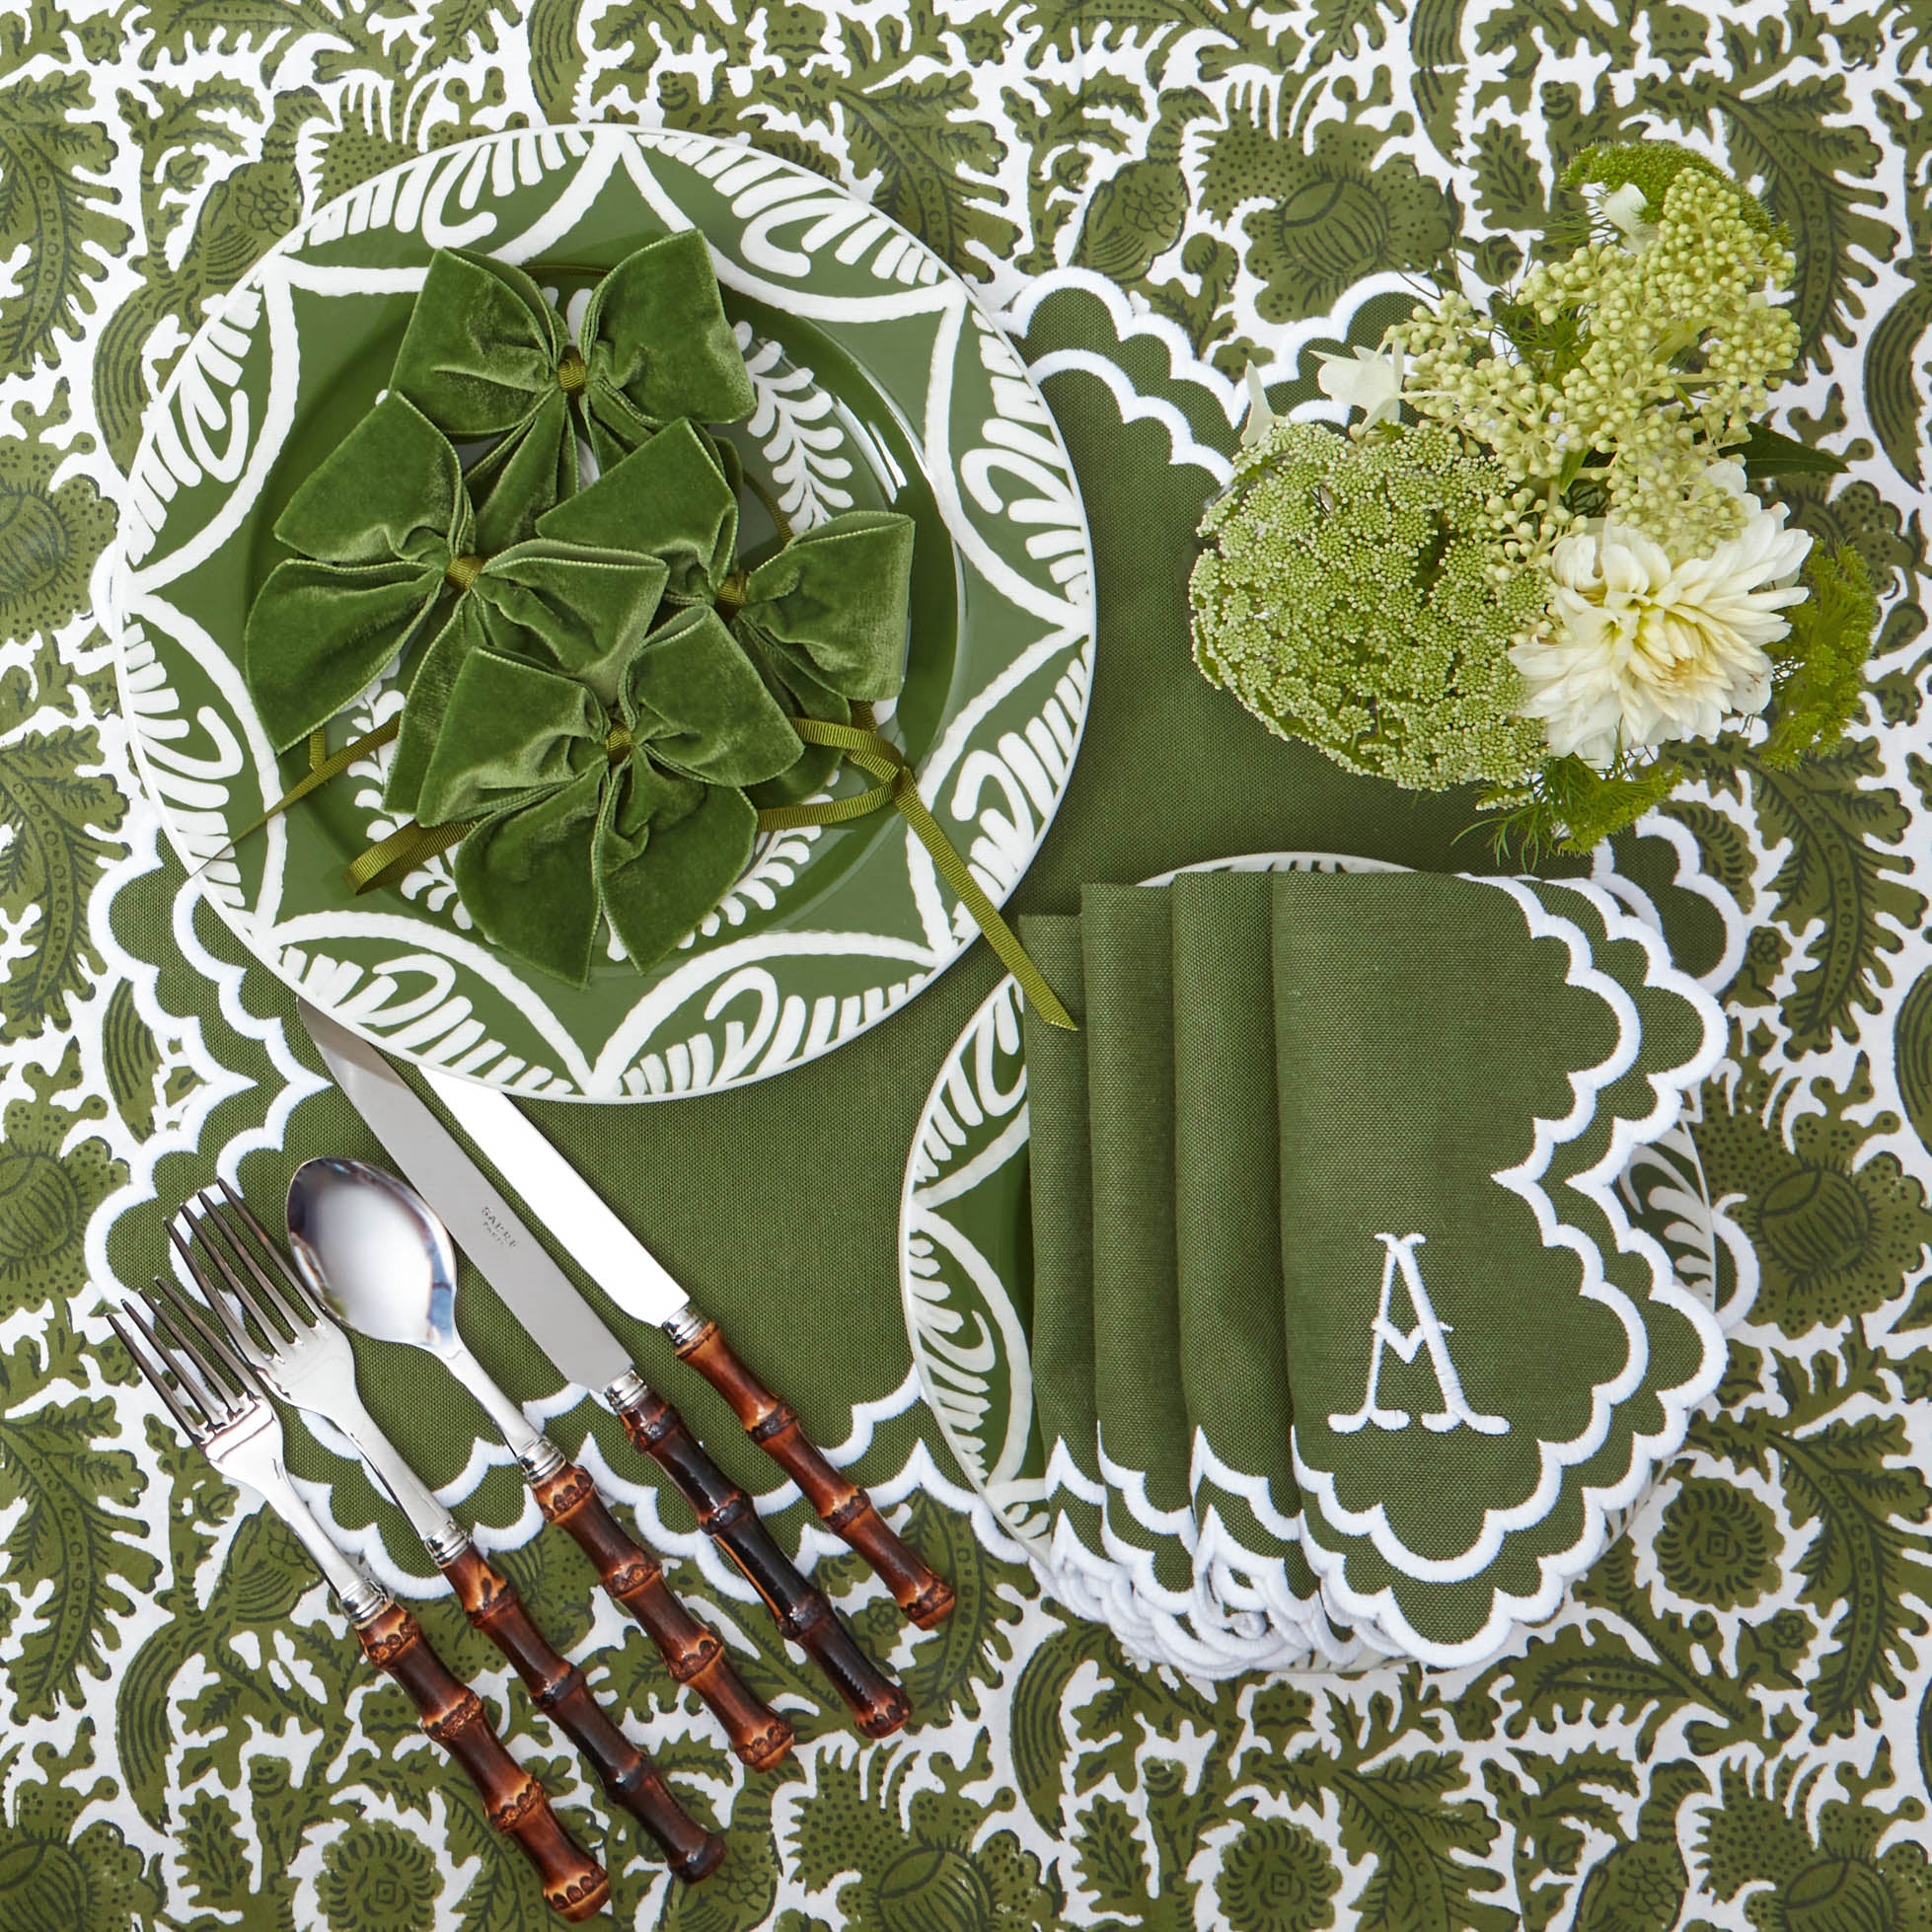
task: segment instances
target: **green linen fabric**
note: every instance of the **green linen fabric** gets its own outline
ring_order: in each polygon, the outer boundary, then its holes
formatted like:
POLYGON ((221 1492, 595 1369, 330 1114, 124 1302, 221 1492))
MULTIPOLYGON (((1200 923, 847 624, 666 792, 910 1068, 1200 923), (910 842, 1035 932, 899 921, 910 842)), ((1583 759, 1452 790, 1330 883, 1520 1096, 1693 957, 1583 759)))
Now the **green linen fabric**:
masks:
MULTIPOLYGON (((668 568, 666 598, 675 603, 714 602, 787 712, 850 724, 853 704, 888 701, 901 689, 908 645, 907 619, 916 525, 911 517, 886 511, 848 511, 801 532, 748 569, 737 561, 738 498, 712 440, 691 421, 672 424, 574 497, 544 514, 539 532, 592 545, 617 544, 661 557, 668 568)), ((759 803, 782 804, 821 788, 843 756, 833 748, 808 747, 795 767, 758 791, 759 803)))
POLYGON ((1152 1564, 1136 1567, 1161 1591, 1185 1595, 1193 1582, 1189 1450, 1175 1297, 1173 1041, 1171 1013, 1171 931, 1167 894, 1136 887, 1095 886, 1082 889, 1080 918, 1091 1152, 1094 1374, 1108 1542, 1115 1551, 1145 1551, 1152 1564))
MULTIPOLYGON (((1674 1433, 1665 1396, 1705 1392, 1723 1359, 1716 1335, 1578 1183, 1612 1146, 1602 1119, 1644 1089, 1634 1119, 1653 1112, 1651 1078, 1707 1068, 1717 1041, 1706 1026, 1662 1024, 1655 1043, 1640 1037, 1640 1004, 1617 979, 1651 964, 1642 946, 1576 949, 1589 922, 1555 925, 1586 905, 1575 888, 1415 875, 1287 875, 1275 881, 1274 957, 1287 1357, 1298 1461, 1313 1557, 1341 1612, 1374 1612, 1398 1641, 1441 1663, 1476 1661, 1517 1608, 1546 1614, 1593 1532, 1582 1492, 1623 1484, 1649 1453, 1641 1438, 1674 1433)), ((1673 1000, 1699 1013, 1683 994, 1658 990, 1645 1003, 1673 1000)))
POLYGON ((713 612, 694 608, 678 614, 638 643, 616 677, 609 702, 586 681, 521 656, 478 648, 462 662, 421 786, 419 812, 425 825, 478 820, 457 849, 454 871, 463 902, 486 936, 523 960, 578 984, 587 977, 601 913, 635 966, 649 966, 686 935, 745 866, 756 835, 757 814, 742 788, 786 768, 798 755, 798 739, 713 612))
POLYGON ((566 666, 623 656, 635 646, 658 607, 668 572, 655 557, 557 539, 528 541, 485 557, 456 452, 446 437, 405 399, 392 395, 376 405, 293 494, 274 526, 279 541, 298 554, 276 564, 250 607, 245 634, 245 676, 277 751, 298 742, 354 699, 397 656, 434 633, 410 685, 410 705, 390 785, 390 802, 410 811, 449 684, 463 652, 481 643, 508 649, 521 637, 566 666))
MULTIPOLYGON (((1270 1549, 1300 1511, 1293 1459, 1281 1261, 1285 1217, 1280 1181, 1272 958, 1273 882, 1267 873, 1183 874, 1171 886, 1176 1290, 1182 1385, 1194 1448, 1194 1510, 1203 1545, 1214 1541, 1217 1516, 1234 1541, 1250 1551, 1270 1549)), ((1313 1578, 1298 1565, 1303 1595, 1312 1593, 1313 1578)))
POLYGON ((542 512, 579 487, 578 434, 606 470, 673 419, 731 422, 750 412, 756 398, 723 307, 707 248, 701 233, 689 229, 648 242, 604 274, 588 298, 577 344, 538 284, 523 268, 483 255, 442 250, 432 260, 396 359, 392 386, 456 442, 490 440, 470 470, 485 549, 502 548, 531 534, 542 512))
POLYGON ((1608 1193, 1635 1145, 1668 1129, 1723 1043, 1719 1009, 1671 966, 1663 936, 1593 885, 1421 874, 1211 871, 1160 888, 1086 887, 1079 918, 1025 922, 1084 997, 1083 1032, 1054 1040, 1035 1022, 1026 1033, 1034 1260, 1032 1401, 1043 1446, 1099 1436, 1100 1523, 1048 1489, 1048 1503, 1095 1566, 1119 1565, 1119 1587, 1210 1633, 1258 1610, 1325 1650, 1367 1621, 1380 1644, 1449 1665, 1476 1661, 1521 1617, 1545 1617, 1606 1534, 1602 1503, 1628 1496, 1716 1374, 1722 1345, 1608 1193))
MULTIPOLYGON (((1028 1171, 1033 1268, 1029 1352, 1036 1419, 1049 1460, 1048 1509, 1066 1520, 1076 1541, 1094 1551, 1101 1547, 1094 1376, 1092 1175, 1088 1121, 1086 1034, 1049 1024, 1030 1002, 1022 1012, 1028 1106, 1028 1171)), ((1020 922, 1021 941, 1077 1021, 1084 1012, 1080 928, 1077 918, 1041 915, 1020 922)))

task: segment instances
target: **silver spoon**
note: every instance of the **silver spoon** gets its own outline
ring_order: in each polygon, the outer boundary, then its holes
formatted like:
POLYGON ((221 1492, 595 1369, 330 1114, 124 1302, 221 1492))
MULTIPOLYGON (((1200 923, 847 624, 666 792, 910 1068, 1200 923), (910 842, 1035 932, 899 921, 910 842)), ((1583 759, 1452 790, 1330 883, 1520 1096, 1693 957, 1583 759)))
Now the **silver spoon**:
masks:
POLYGON ((291 1179, 286 1203, 289 1245, 301 1272, 344 1325, 370 1338, 411 1345, 438 1357, 475 1396, 530 1480, 539 1481, 557 1470, 564 1458, 485 1371, 463 1340, 456 1319, 458 1268, 454 1244, 442 1221, 408 1183, 356 1159, 328 1157, 305 1160, 291 1179))

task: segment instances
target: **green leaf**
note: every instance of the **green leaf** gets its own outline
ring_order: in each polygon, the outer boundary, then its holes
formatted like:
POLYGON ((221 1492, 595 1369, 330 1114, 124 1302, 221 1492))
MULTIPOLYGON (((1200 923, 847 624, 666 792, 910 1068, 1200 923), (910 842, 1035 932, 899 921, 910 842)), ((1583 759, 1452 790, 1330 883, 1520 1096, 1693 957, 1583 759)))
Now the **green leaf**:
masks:
POLYGON ((63 1702, 80 1695, 82 1676, 105 1677, 113 1619, 129 1615, 157 1573, 154 1560, 139 1544, 144 1519, 133 1512, 145 1489, 144 1476, 126 1450, 101 1447, 113 1433, 113 1407, 105 1397, 41 1405, 24 1411, 17 1405, 37 1386, 40 1371, 37 1351, 31 1344, 0 1360, 0 1387, 12 1408, 0 1421, 0 1505, 20 1510, 4 1544, 8 1573, 18 1589, 53 1584, 40 1599, 37 1624, 19 1635, 20 1653, 8 1669, 19 1717, 51 1717, 63 1702))
POLYGON ((102 1061, 109 1093, 121 1118, 138 1138, 145 1139, 152 1130, 157 1098, 156 1083, 163 1060, 154 1034, 138 1012, 130 981, 117 981, 110 996, 102 1024, 102 1061))
POLYGON ((21 80, 0 91, 0 262, 10 259, 16 292, 0 297, 0 365, 20 370, 56 354, 58 334, 76 334, 95 305, 94 291, 110 260, 124 248, 131 231, 115 214, 107 176, 113 159, 113 144, 95 107, 85 74, 59 72, 21 80))
POLYGON ((1879 612, 1863 558, 1857 550, 1842 545, 1832 554, 1815 547, 1804 568, 1809 596, 1789 612, 1789 633, 1771 650, 1778 667, 1768 734, 1757 755, 1769 766, 1789 767, 1805 754, 1837 741, 1860 708, 1879 612))
POLYGON ((1900 848, 1911 818, 1895 792, 1868 781, 1880 777, 1880 752, 1873 740, 1846 738, 1783 771, 1746 756, 1760 838, 1767 847, 1789 840, 1789 850, 1769 888, 1781 922, 1794 934, 1819 922, 1808 942, 1812 962, 1801 968, 1782 1011, 1794 1054, 1819 1050, 1851 1029, 1857 1011, 1876 1011, 1892 977, 1889 961, 1902 946, 1900 932, 1916 930, 1925 911, 1925 897, 1900 881, 1912 860, 1900 848))
POLYGON ((920 1723, 942 1722, 965 1700, 972 1685, 997 1686, 1001 1679, 1001 1663, 1013 1655, 1013 1632, 1019 1611, 1002 1592, 1003 1572, 988 1559, 967 1517, 917 1493, 911 1501, 903 1534, 955 1589, 955 1610, 933 1629, 915 1636, 912 1660, 898 1672, 920 1723))
POLYGON ((145 65, 159 65, 155 55, 163 53, 179 59, 218 45, 230 51, 250 50, 260 56, 272 48, 286 53, 292 40, 318 35, 339 39, 344 36, 344 16, 332 11, 329 0, 170 0, 152 10, 151 20, 158 32, 143 52, 145 65))
POLYGON ((1786 1505, 1796 1527, 1817 1524, 1817 1532, 1796 1565, 1806 1582, 1803 1598, 1829 1617, 1831 1641, 1806 1693, 1820 1739, 1852 1737, 1863 1722, 1878 1723, 1881 1697, 1897 1697, 1914 1663, 1912 1640, 1932 1628, 1923 1610, 1907 1598, 1932 1597, 1932 1538, 1919 1529, 1932 1510, 1932 1489, 1912 1463, 1902 1416, 1894 1414, 1832 1419, 1804 1437, 1780 1430, 1769 1438, 1784 1473, 1786 1505))
POLYGON ((1135 1927, 1143 1924, 1154 1897, 1135 1821, 1126 1806, 1113 1798, 1099 1797, 1078 1818, 1076 1840, 1076 1861, 1081 1885, 1093 1897, 1097 1910, 1104 1916, 1119 1916, 1135 1927))
POLYGON ((117 97, 121 119, 140 142, 142 230, 151 250, 158 248, 194 200, 195 194, 220 159, 245 157, 264 122, 264 108, 257 89, 218 74, 191 86, 152 80, 117 97))
POLYGON ((1842 474, 1849 468, 1844 460, 1831 452, 1809 445, 1772 428, 1762 422, 1752 422, 1744 445, 1729 453, 1742 461, 1747 480, 1756 481, 1792 473, 1842 474))
POLYGON ((1339 1805, 1341 1845, 1353 1858, 1373 1860, 1375 1867, 1356 1903, 1361 1932, 1514 1932, 1519 1918, 1494 1895, 1502 1883, 1498 1874, 1475 1861, 1493 1844, 1498 1826, 1480 1802, 1449 1796, 1468 1775, 1456 1753, 1426 1749, 1369 1764, 1344 1741, 1336 1754, 1320 1749, 1279 1761, 1271 1781, 1297 1804, 1321 1810, 1331 1801, 1339 1805))
POLYGON ((1560 1759, 1536 1751, 1518 1751, 1508 1769, 1491 1762, 1482 1770, 1498 1819, 1514 1830, 1513 1862, 1524 1932, 1540 1932, 1567 1900, 1570 1888, 1548 1884, 1552 1878, 1575 1877, 1586 1842, 1585 1827, 1621 1836, 1616 1809, 1605 1792, 1635 1793, 1639 1787, 1637 1769, 1617 1752, 1587 1746, 1560 1759))
POLYGON ((1011 1692, 1008 1722, 1015 1779, 1023 1803, 1044 1831, 1054 1836, 1060 1832, 1064 1768, 1075 1747, 1062 1707, 1074 1677, 1089 1660, 1104 1659, 1112 1648, 1105 1632, 1092 1624, 1069 1623, 1056 1630, 1032 1651, 1011 1692))
POLYGON ((587 55, 580 40, 583 0, 550 0, 550 4, 532 9, 528 26, 529 67, 532 87, 547 119, 556 125, 580 119, 576 94, 587 65, 587 55))
POLYGON ((1901 1003, 1895 1021, 1893 1043, 1894 1068, 1899 1097, 1909 1123, 1923 1145, 1932 1151, 1932 968, 1918 975, 1901 1003))
POLYGON ((1637 1724, 1635 1746, 1640 1755, 1648 1755, 1665 1721, 1686 1710, 1706 1709, 1721 1719, 1728 1732, 1748 1735, 1757 1731, 1756 1706, 1746 1685, 1710 1672, 1703 1660, 1718 1636, 1715 1621, 1706 1611, 1689 1620, 1653 1610, 1649 1594, 1636 1583, 1633 1551, 1627 1538, 1612 1544, 1577 1588, 1580 1598, 1609 1612, 1616 1621, 1565 1626, 1533 1639, 1522 1660, 1502 1666, 1519 1705, 1505 1725, 1509 1736, 1520 1739, 1532 1724, 1620 1718, 1637 1724))
POLYGON ((201 1791, 183 1808, 178 1843, 187 1885, 199 1910, 214 1910, 230 1906, 253 1892, 253 1876, 234 1808, 222 1797, 201 1791))
MULTIPOLYGON (((82 772, 101 757, 97 735, 89 728, 57 727, 44 731, 21 731, 0 742, 0 911, 23 923, 30 950, 10 964, 0 985, 0 1038, 29 1034, 61 1015, 68 996, 87 989, 89 968, 100 964, 86 933, 86 904, 99 868, 120 848, 113 835, 122 821, 125 804, 111 779, 82 772)), ((0 717, 25 714, 30 699, 23 674, 0 678, 0 717)))
POLYGON ((1539 235, 1550 221, 1549 196, 1542 170, 1521 129, 1505 121, 1490 121, 1476 136, 1474 151, 1478 202, 1488 227, 1530 236, 1539 235))
POLYGON ((468 59, 481 52, 493 53, 500 51, 503 35, 517 11, 504 0, 430 0, 418 40, 420 50, 415 66, 418 71, 433 69, 449 61, 468 59))

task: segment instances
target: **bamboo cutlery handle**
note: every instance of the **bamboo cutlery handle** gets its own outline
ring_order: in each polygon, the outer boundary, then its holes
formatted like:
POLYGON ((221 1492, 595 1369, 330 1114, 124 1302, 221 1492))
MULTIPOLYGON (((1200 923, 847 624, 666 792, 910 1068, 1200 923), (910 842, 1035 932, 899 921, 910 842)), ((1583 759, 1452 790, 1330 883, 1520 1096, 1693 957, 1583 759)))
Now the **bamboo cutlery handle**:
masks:
POLYGON ((429 1645, 412 1613, 391 1600, 355 1630, 368 1662, 400 1683, 417 1710, 423 1731, 463 1768, 482 1796, 490 1826, 515 1840, 537 1871, 546 1902, 555 1913, 571 1922, 588 1918, 608 1903, 610 1886, 604 1870, 577 1845, 555 1816, 543 1786, 511 1756, 492 1729, 479 1696, 453 1676, 429 1645))
POLYGON ((932 1628, 954 1609, 954 1592, 884 1521, 867 1493, 835 1468, 804 1432, 794 1411, 763 1385, 732 1352, 715 1322, 706 1319, 696 1334, 676 1348, 680 1359, 696 1369, 730 1405, 752 1441, 791 1477, 821 1520, 882 1578, 906 1615, 920 1628, 932 1628))
POLYGON ((617 1726, 593 1698, 581 1670, 567 1662, 538 1629, 512 1585, 489 1565, 472 1543, 438 1565, 452 1585, 467 1617, 514 1667, 540 1708, 550 1714, 593 1763, 611 1800, 639 1820, 663 1849, 673 1873, 689 1882, 703 1879, 715 1869, 724 1853, 723 1839, 700 1826, 685 1814, 647 1756, 617 1726))
POLYGON ((664 1470, 692 1508, 702 1528, 722 1546, 760 1595, 785 1634, 809 1654, 851 1709, 861 1733, 877 1739, 900 1729, 911 1715, 908 1699, 865 1656, 822 1594, 810 1586, 773 1540, 743 1489, 730 1481, 692 1436, 676 1409, 639 1380, 630 1377, 634 1385, 611 1399, 632 1443, 664 1470))
POLYGON ((671 1590, 657 1561, 623 1530, 583 1469, 568 1463, 531 1484, 546 1520, 567 1531, 596 1568, 608 1593, 626 1607, 650 1636, 674 1681, 693 1687, 723 1725, 736 1754, 753 1769, 766 1770, 782 1760, 794 1742, 790 1724, 763 1704, 742 1681, 717 1636, 695 1617, 671 1590))

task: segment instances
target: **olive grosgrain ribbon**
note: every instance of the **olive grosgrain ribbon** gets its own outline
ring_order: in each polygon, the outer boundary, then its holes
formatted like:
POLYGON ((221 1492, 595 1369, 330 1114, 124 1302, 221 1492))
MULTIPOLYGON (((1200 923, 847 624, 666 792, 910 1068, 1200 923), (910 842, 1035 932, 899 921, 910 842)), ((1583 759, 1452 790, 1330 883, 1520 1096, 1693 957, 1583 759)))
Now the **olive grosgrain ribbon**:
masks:
POLYGON ((899 811, 926 849, 940 873, 972 915, 984 936, 1041 1016, 1057 1027, 1077 1032, 1077 1024, 920 795, 916 775, 898 748, 877 733, 869 705, 853 705, 854 724, 845 725, 805 716, 792 716, 792 727, 805 743, 834 749, 879 782, 863 792, 840 798, 802 802, 760 810, 758 821, 761 832, 848 823, 889 805, 899 811))
MULTIPOLYGON (((852 726, 794 715, 790 726, 805 743, 829 748, 880 782, 859 793, 764 809, 756 817, 759 832, 847 824, 890 805, 902 814, 1037 1012, 1052 1025, 1076 1032, 1077 1025, 919 794, 916 775, 898 748, 877 733, 869 706, 855 705, 852 726)), ((356 896, 392 883, 460 842, 478 821, 459 819, 432 827, 411 820, 359 855, 344 870, 345 883, 356 896)), ((311 771, 280 799, 221 848, 224 853, 263 828, 274 817, 396 736, 399 720, 394 718, 334 753, 319 757, 321 733, 311 740, 311 771)), ((629 740, 606 748, 614 766, 631 753, 629 740)))

